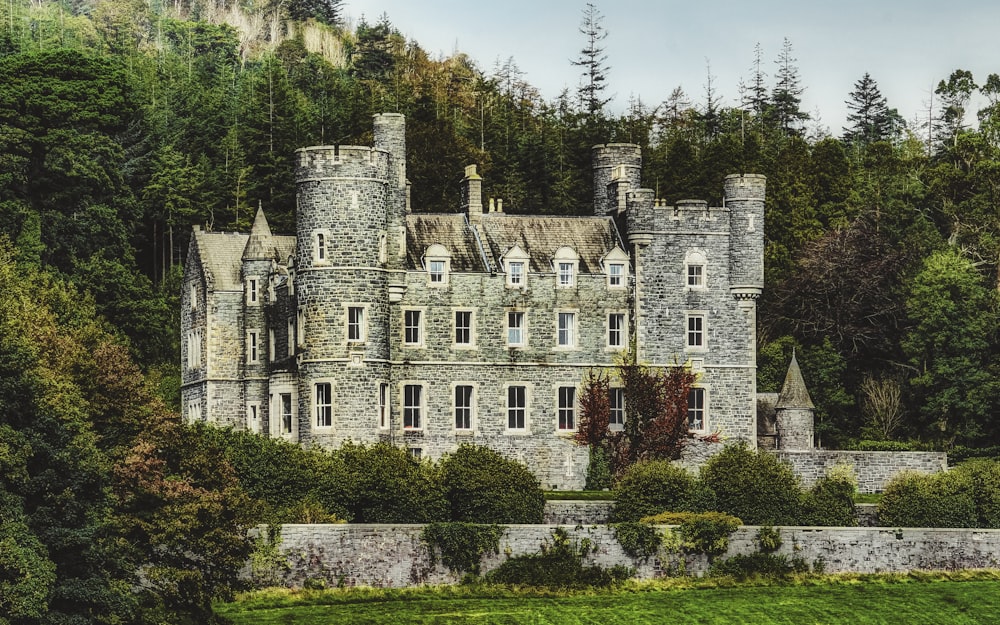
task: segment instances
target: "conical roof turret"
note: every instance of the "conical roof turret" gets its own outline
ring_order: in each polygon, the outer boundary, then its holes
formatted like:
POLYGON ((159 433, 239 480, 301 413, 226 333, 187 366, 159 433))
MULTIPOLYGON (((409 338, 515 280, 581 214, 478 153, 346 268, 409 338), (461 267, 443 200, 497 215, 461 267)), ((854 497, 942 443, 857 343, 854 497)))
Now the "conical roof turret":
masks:
POLYGON ((792 358, 787 371, 785 380, 776 405, 775 409, 815 409, 815 408, 807 389, 793 348, 792 358))
POLYGON ((266 260, 270 258, 270 252, 272 247, 271 240, 272 234, 262 208, 258 208, 250 234, 242 258, 244 260, 266 260))

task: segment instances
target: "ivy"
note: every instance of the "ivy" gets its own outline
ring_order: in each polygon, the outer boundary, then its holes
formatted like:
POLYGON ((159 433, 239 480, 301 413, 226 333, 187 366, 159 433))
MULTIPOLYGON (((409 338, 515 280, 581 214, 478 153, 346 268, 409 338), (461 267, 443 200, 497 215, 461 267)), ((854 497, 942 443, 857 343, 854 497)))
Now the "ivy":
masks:
POLYGON ((607 569, 597 566, 584 566, 583 559, 593 551, 593 544, 586 538, 577 543, 571 540, 565 529, 557 527, 553 533, 551 543, 543 543, 540 553, 511 557, 500 566, 487 574, 486 580, 495 583, 553 588, 571 588, 608 587, 628 579, 634 572, 631 568, 620 565, 607 569))
POLYGON ((702 553, 712 556, 720 555, 728 550, 729 536, 743 523, 739 518, 719 512, 691 513, 684 512, 680 513, 667 512, 644 518, 644 522, 653 524, 676 525, 681 540, 680 547, 684 550, 691 553, 702 553))
POLYGON ((635 558, 647 559, 656 553, 663 541, 663 536, 655 527, 647 523, 639 522, 624 522, 611 525, 616 539, 627 554, 635 558))
POLYGON ((432 564, 436 564, 438 552, 444 565, 454 572, 469 572, 478 576, 482 557, 487 553, 499 554, 499 541, 506 528, 496 524, 488 525, 460 522, 437 522, 426 525, 421 535, 421 540, 427 544, 432 564))

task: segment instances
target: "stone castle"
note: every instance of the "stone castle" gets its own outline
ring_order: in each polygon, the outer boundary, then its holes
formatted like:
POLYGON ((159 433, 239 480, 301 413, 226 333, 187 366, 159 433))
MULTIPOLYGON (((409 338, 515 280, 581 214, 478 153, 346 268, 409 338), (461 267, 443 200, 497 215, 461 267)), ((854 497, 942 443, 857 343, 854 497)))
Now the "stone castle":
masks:
MULTIPOLYGON (((633 344, 639 360, 657 368, 687 364, 699 377, 689 397, 690 430, 771 447, 812 448, 812 406, 804 387, 761 402, 768 414, 757 421, 755 303, 763 287, 765 177, 757 175, 728 175, 721 208, 690 199, 669 207, 640 185, 641 155, 638 145, 604 144, 593 148, 593 217, 550 217, 506 214, 501 201, 484 202, 476 166, 465 168, 461 212, 431 214, 411 210, 406 174, 405 121, 400 114, 374 116, 374 147, 339 146, 303 148, 296 153, 297 223, 295 236, 274 236, 260 210, 249 234, 194 230, 187 258, 182 299, 182 409, 184 417, 320 446, 387 441, 425 457, 438 457, 467 442, 488 446, 529 465, 546 488, 579 489, 584 485, 589 452, 571 440, 578 421, 582 381, 590 368, 611 366, 633 344)), ((611 427, 621 427, 628 414, 620 389, 611 388, 611 427)))

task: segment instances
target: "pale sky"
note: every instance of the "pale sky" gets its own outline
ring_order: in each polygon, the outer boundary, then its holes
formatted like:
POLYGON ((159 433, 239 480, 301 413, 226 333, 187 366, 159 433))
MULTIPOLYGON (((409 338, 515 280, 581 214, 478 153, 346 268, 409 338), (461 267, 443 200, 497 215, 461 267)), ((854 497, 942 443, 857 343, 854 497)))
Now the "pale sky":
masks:
MULTIPOLYGON (((609 36, 603 42, 610 67, 607 94, 615 96, 608 109, 616 113, 624 111, 631 95, 652 107, 664 101, 675 87, 680 85, 695 104, 703 104, 709 62, 715 90, 727 107, 737 104, 739 78, 749 79, 755 43, 761 44, 768 83, 772 86, 784 37, 790 39, 804 89, 802 109, 814 116, 818 109, 822 125, 839 137, 847 111, 844 103, 857 80, 868 71, 889 101, 911 125, 916 114, 925 115, 935 85, 958 68, 970 70, 981 85, 989 73, 1000 73, 1000 2, 981 0, 829 0, 825 2, 762 0, 751 2, 706 1, 594 0, 609 36)), ((467 53, 486 73, 510 56, 547 101, 553 99, 565 88, 576 90, 580 68, 570 65, 585 43, 579 29, 585 0, 502 0, 491 2, 444 0, 344 0, 344 13, 352 25, 361 17, 374 24, 384 12, 394 27, 434 57, 450 56, 455 50, 467 53)), ((972 109, 967 121, 976 121, 972 109)))

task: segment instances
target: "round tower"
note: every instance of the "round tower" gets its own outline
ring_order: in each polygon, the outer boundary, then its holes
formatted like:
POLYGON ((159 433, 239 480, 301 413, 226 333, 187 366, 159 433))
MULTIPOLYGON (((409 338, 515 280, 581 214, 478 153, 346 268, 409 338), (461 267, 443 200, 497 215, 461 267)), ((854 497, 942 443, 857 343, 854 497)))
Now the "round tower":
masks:
POLYGON ((640 146, 634 144, 613 143, 593 146, 592 151, 594 210, 595 216, 603 216, 615 213, 620 205, 624 206, 624 194, 638 190, 641 185, 642 155, 640 146), (608 187, 614 181, 627 182, 620 190, 622 199, 608 187))
POLYGON ((347 438, 365 442, 377 439, 376 409, 379 383, 387 378, 389 311, 385 268, 390 206, 397 176, 392 172, 390 152, 382 149, 351 146, 322 146, 299 149, 296 154, 297 214, 296 249, 297 342, 298 372, 298 418, 300 442, 338 445, 347 438))
POLYGON ((724 184, 724 204, 730 211, 730 289, 737 298, 756 298, 762 291, 764 284, 764 206, 766 186, 766 176, 755 174, 733 174, 726 177, 724 184))
POLYGON ((815 408, 807 389, 795 355, 794 350, 784 383, 775 406, 775 423, 777 434, 777 446, 779 450, 805 451, 814 448, 814 418, 815 408))

